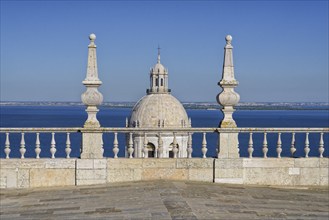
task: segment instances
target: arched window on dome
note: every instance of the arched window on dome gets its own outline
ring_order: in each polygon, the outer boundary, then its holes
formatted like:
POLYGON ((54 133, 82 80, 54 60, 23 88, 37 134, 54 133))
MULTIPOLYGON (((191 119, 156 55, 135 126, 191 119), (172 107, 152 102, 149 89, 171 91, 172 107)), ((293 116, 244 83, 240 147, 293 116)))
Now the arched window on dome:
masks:
POLYGON ((159 86, 159 81, 157 77, 156 80, 156 86, 159 86))
POLYGON ((163 78, 161 78, 161 86, 163 86, 163 78))
POLYGON ((147 145, 148 153, 148 157, 150 158, 154 158, 155 156, 155 147, 153 143, 149 142, 147 145))

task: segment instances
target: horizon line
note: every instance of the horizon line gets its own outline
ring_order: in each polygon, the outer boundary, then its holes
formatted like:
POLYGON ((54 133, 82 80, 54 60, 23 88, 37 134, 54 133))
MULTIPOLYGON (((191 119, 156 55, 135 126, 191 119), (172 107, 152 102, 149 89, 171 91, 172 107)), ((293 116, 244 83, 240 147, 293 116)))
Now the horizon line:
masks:
MULTIPOLYGON (((242 103, 325 103, 329 104, 329 101, 242 101, 237 104, 242 103)), ((30 101, 11 101, 13 100, 4 101, 0 100, 0 103, 12 102, 15 103, 35 103, 39 102, 50 103, 80 103, 84 105, 82 102, 83 101, 34 101, 36 100, 30 101)), ((215 101, 181 101, 181 103, 215 103, 219 104, 215 101)), ((103 101, 103 103, 101 105, 104 103, 135 103, 139 100, 135 101, 103 101)))

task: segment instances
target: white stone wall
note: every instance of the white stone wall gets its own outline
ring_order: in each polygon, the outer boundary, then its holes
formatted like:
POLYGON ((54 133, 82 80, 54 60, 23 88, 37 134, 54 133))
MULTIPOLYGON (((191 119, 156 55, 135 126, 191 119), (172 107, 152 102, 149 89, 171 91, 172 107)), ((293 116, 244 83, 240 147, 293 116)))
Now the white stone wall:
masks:
POLYGON ((126 158, 109 158, 105 159, 0 159, 0 188, 27 188, 57 186, 68 186, 81 185, 102 184, 116 182, 138 181, 166 179, 167 180, 180 180, 201 181, 222 183, 239 184, 267 185, 284 186, 328 186, 329 162, 329 158, 236 158, 232 159, 194 158, 190 159, 184 158, 179 158, 175 159, 169 158, 149 158, 145 159, 139 158, 130 159, 126 158))
POLYGON ((216 159, 214 168, 215 170, 215 174, 214 181, 220 183, 254 184, 259 185, 295 186, 328 186, 329 164, 329 158, 239 158, 237 159, 216 159))
POLYGON ((59 186, 64 186, 75 185, 76 159, 0 159, 0 188, 31 188, 36 187, 59 186))
POLYGON ((106 183, 107 175, 107 164, 106 159, 77 159, 76 162, 76 185, 85 185, 100 184, 104 184, 106 183))
POLYGON ((213 182, 213 159, 210 158, 206 159, 197 158, 191 159, 181 159, 165 158, 161 159, 157 158, 150 158, 146 159, 122 159, 118 160, 114 159, 108 159, 108 178, 108 182, 120 182, 148 180, 157 180, 161 179, 174 180, 183 180, 200 181, 213 182))

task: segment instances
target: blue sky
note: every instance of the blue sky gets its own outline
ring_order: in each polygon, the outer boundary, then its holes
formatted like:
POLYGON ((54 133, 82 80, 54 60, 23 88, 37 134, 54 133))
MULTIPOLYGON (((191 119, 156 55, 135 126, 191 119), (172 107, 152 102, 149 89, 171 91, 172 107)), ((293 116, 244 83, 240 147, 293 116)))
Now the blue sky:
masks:
POLYGON ((221 77, 225 37, 228 33, 233 36, 235 75, 240 84, 235 90, 240 94, 242 102, 252 102, 269 101, 282 102, 317 101, 328 102, 328 1, 102 1, 1 1, 1 101, 80 101, 80 95, 85 89, 81 82, 86 75, 88 35, 95 32, 97 49, 99 76, 103 83, 100 89, 106 101, 136 101, 145 94, 145 90, 149 87, 149 68, 155 64, 158 44, 161 46, 161 61, 169 70, 169 86, 172 90, 172 94, 182 101, 214 101, 221 89, 217 84, 221 77))

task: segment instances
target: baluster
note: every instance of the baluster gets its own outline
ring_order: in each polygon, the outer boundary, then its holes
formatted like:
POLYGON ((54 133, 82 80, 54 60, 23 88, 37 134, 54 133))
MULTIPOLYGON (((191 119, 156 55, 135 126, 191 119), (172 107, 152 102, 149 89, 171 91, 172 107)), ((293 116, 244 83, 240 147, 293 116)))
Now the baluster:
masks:
POLYGON ((295 151, 296 153, 295 142, 295 134, 293 131, 292 135, 291 148, 290 149, 291 155, 293 158, 295 151))
POLYGON ((134 151, 133 147, 132 132, 129 133, 128 149, 129 158, 133 158, 133 156, 132 156, 134 151))
POLYGON ((163 157, 163 141, 160 133, 159 132, 158 139, 158 150, 157 148, 158 152, 158 157, 161 158, 163 157))
POLYGON ((322 158, 323 157, 324 149, 324 143, 323 136, 323 132, 320 133, 319 149, 320 157, 322 158))
POLYGON ((178 152, 177 145, 176 134, 174 131, 173 135, 174 133, 173 144, 172 149, 173 153, 173 157, 176 158, 177 158, 177 154, 178 152))
POLYGON ((100 140, 101 142, 101 147, 102 157, 104 154, 104 149, 103 144, 104 146, 103 138, 103 134, 100 140))
POLYGON ((9 155, 11 151, 10 147, 9 134, 10 133, 6 133, 5 147, 4 151, 6 155, 6 159, 9 159, 9 155))
MULTIPOLYGON (((240 145, 238 137, 236 140, 237 140, 237 147, 238 145, 237 153, 241 152, 240 151, 240 146, 239 148, 240 145)), ((218 146, 216 150, 218 153, 218 146)), ((218 145, 218 144, 217 143, 217 145, 218 145)), ((239 157, 240 157, 240 156, 239 155, 239 157)))
POLYGON ((20 147, 21 159, 24 159, 25 158, 24 155, 26 151, 25 146, 25 144, 24 133, 21 133, 21 138, 20 147))
POLYGON ((66 157, 67 159, 70 158, 71 149, 70 134, 71 133, 67 133, 66 143, 66 147, 65 151, 66 153, 66 157))
POLYGON ((277 153, 277 157, 280 158, 281 158, 282 147, 281 134, 282 133, 278 133, 277 150, 276 148, 277 153))
POLYGON ((206 158, 206 154, 208 150, 207 147, 206 134, 204 131, 203 135, 202 146, 202 150, 203 158, 206 158))
POLYGON ((54 159, 55 158, 55 154, 57 150, 56 149, 55 135, 54 131, 52 134, 51 145, 50 151, 51 155, 51 158, 54 159))
POLYGON ((35 148, 36 158, 39 159, 40 157, 41 150, 40 145, 39 133, 36 133, 36 144, 35 148))
POLYGON ((188 158, 192 158, 192 151, 193 153, 192 144, 192 137, 191 133, 188 133, 187 149, 188 158))
POLYGON ((308 155, 310 151, 309 144, 309 134, 307 131, 305 141, 305 148, 304 149, 305 153, 305 157, 308 158, 309 156, 308 155))
POLYGON ((119 151, 118 144, 117 134, 119 133, 115 132, 114 135, 113 148, 114 158, 118 158, 118 156, 117 156, 119 151))
POLYGON ((147 135, 148 134, 144 133, 144 149, 143 150, 144 154, 144 158, 148 158, 148 150, 147 146, 148 144, 147 135))
POLYGON ((220 132, 216 131, 218 132, 218 136, 216 146, 216 154, 219 159, 220 149, 220 132))
POLYGON ((264 132, 263 147, 262 152, 263 150, 264 158, 267 158, 268 147, 267 138, 267 134, 268 133, 264 132))
POLYGON ((253 141, 252 137, 253 133, 250 132, 249 139, 248 148, 249 158, 252 158, 252 155, 254 150, 253 145, 253 141))

